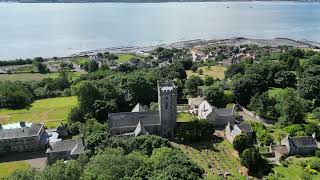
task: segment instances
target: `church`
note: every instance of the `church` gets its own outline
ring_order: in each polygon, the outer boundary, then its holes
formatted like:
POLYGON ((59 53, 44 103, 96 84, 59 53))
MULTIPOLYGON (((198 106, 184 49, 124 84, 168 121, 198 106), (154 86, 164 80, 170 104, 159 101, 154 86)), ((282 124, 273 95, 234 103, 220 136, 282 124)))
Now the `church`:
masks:
POLYGON ((168 138, 173 138, 175 134, 176 129, 177 111, 177 88, 172 81, 166 81, 168 82, 158 83, 158 112, 151 112, 147 111, 139 104, 136 105, 131 112, 127 112, 111 113, 108 116, 110 130, 112 135, 130 135, 135 136, 145 134, 153 134, 168 138))

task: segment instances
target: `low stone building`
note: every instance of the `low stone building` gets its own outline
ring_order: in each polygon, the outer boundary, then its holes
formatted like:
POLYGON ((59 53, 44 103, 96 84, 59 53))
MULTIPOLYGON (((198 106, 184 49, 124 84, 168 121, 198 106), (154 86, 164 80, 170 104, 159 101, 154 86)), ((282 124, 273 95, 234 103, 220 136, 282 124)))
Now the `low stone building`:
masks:
POLYGON ((249 138, 252 138, 253 134, 253 130, 250 124, 237 124, 231 125, 229 122, 225 129, 226 137, 230 143, 233 143, 234 138, 242 133, 246 134, 249 138))
POLYGON ((316 149, 318 148, 317 143, 317 142, 314 136, 309 136, 291 137, 287 136, 281 140, 281 144, 279 145, 270 145, 269 147, 269 151, 273 153, 278 162, 279 161, 284 157, 288 156, 301 155, 306 155, 313 154, 316 149))
POLYGON ((211 106, 209 102, 205 100, 199 105, 198 112, 198 117, 201 119, 205 119, 209 122, 216 126, 225 127, 228 123, 233 124, 235 123, 236 115, 236 113, 234 109, 221 108, 217 108, 213 106, 211 106))
POLYGON ((316 139, 315 138, 315 137, 310 136, 292 137, 291 137, 288 136, 281 140, 281 145, 285 145, 287 147, 288 151, 288 155, 304 155, 311 154, 318 148, 316 139))
POLYGON ((44 126, 44 124, 40 124, 20 122, 21 123, 15 123, 4 125, 0 125, 0 154, 10 153, 15 152, 25 152, 40 151, 44 149, 45 149, 45 145, 47 144, 48 140, 44 135, 45 131, 44 126))
POLYGON ((48 162, 51 164, 58 160, 66 160, 75 159, 79 157, 79 155, 83 153, 84 151, 84 146, 82 142, 83 141, 75 140, 65 140, 63 141, 56 142, 52 144, 50 144, 50 145, 46 152, 48 162))

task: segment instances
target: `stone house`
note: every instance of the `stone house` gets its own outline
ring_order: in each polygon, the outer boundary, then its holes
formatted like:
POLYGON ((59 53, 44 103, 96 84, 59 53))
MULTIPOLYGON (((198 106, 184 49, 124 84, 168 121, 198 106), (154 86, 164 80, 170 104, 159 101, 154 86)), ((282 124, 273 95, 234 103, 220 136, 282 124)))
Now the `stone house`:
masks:
POLYGON ((19 123, 15 123, 4 125, 0 125, 0 154, 10 153, 15 152, 24 152, 39 151, 45 148, 45 146, 47 142, 47 140, 43 135, 45 131, 44 126, 43 124, 38 124, 21 122, 19 123))
POLYGON ((205 100, 199 105, 198 112, 198 118, 202 119, 206 119, 209 122, 216 126, 225 127, 228 123, 233 124, 235 123, 236 115, 236 113, 234 109, 221 108, 217 108, 213 106, 211 106, 209 102, 205 100))
POLYGON ((231 125, 229 122, 225 129, 226 137, 230 143, 233 143, 234 138, 242 133, 244 133, 251 139, 253 136, 253 130, 251 125, 249 124, 237 124, 231 125))
POLYGON ((54 143, 50 145, 46 152, 48 162, 51 164, 58 160, 66 160, 75 159, 79 157, 79 155, 83 153, 84 151, 84 146, 82 142, 83 141, 75 140, 67 140, 63 141, 59 141, 54 143))
POLYGON ((317 142, 314 136, 309 136, 291 137, 287 136, 281 140, 281 144, 279 145, 270 145, 269 147, 269 151, 273 153, 274 153, 275 159, 279 161, 284 157, 288 156, 301 155, 308 155, 314 153, 314 151, 318 148, 317 143, 317 142))
POLYGON ((288 155, 304 155, 311 154, 318 148, 316 139, 315 138, 315 137, 310 136, 292 137, 291 137, 288 136, 281 140, 281 145, 285 145, 287 147, 288 151, 288 155))
POLYGON ((171 82, 158 83, 158 112, 147 112, 140 104, 136 105, 131 112, 109 113, 108 117, 108 121, 110 129, 112 135, 123 135, 134 132, 139 124, 149 133, 158 135, 164 137, 174 137, 175 132, 176 128, 177 110, 177 87, 171 82))

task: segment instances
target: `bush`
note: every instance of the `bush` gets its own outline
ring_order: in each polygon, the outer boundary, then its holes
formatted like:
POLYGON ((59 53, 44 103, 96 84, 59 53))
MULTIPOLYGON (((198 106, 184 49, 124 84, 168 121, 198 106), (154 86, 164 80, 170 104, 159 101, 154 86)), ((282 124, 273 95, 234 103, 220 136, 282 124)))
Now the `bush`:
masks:
POLYGON ((315 156, 320 158, 320 150, 319 149, 315 151, 315 156))

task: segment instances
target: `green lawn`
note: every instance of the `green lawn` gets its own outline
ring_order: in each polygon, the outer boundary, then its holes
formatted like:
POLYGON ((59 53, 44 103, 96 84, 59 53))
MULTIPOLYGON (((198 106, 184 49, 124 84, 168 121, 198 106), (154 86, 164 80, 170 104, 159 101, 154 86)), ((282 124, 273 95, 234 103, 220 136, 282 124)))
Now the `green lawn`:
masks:
POLYGON ((117 62, 119 63, 123 63, 127 62, 132 58, 137 56, 130 54, 117 54, 118 57, 117 62))
POLYGON ((199 72, 199 69, 202 69, 203 73, 202 75, 198 75, 200 74, 197 72, 194 72, 190 70, 185 71, 187 72, 187 76, 189 77, 193 75, 195 75, 199 76, 203 78, 207 75, 208 76, 212 76, 210 77, 216 78, 221 80, 224 79, 224 73, 227 69, 227 67, 221 66, 210 66, 210 68, 209 68, 206 66, 202 67, 199 67, 198 70, 199 72))
POLYGON ((6 162, 0 163, 0 179, 5 177, 7 176, 16 170, 21 169, 21 170, 23 169, 27 169, 29 168, 29 164, 25 161, 15 161, 11 162, 6 162))
MULTIPOLYGON (((277 166, 273 168, 275 174, 276 174, 282 178, 279 179, 290 180, 303 180, 304 169, 305 168, 300 165, 301 162, 307 162, 313 160, 320 160, 320 158, 314 157, 289 157, 288 160, 290 163, 291 164, 287 167, 281 166, 277 166)), ((320 173, 316 174, 318 175, 309 175, 311 180, 312 179, 315 180, 320 179, 320 173)))
MULTIPOLYGON (((0 74, 0 81, 7 81, 5 80, 14 81, 33 81, 31 80, 39 81, 45 78, 57 78, 59 75, 59 73, 50 73, 46 74, 34 73, 23 73, 19 74, 0 74)), ((80 73, 78 72, 70 72, 70 76, 73 78, 75 78, 80 77, 80 73)))
POLYGON ((286 90, 281 88, 270 88, 268 91, 269 98, 270 97, 277 98, 279 95, 280 94, 284 93, 286 90))
POLYGON ((62 122, 66 122, 68 114, 73 107, 77 105, 77 97, 59 97, 57 98, 53 98, 38 100, 33 103, 29 109, 13 110, 4 109, 0 109, 0 123, 3 124, 22 121, 39 123, 43 121, 48 128, 54 128, 62 122))
POLYGON ((228 172, 232 174, 228 179, 245 179, 245 177, 239 174, 239 170, 241 167, 239 158, 237 154, 233 149, 231 144, 225 140, 219 143, 202 142, 186 145, 180 144, 179 146, 182 151, 192 160, 205 170, 206 176, 204 178, 210 180, 214 179, 218 179, 218 174, 219 172, 223 173, 228 172))
POLYGON ((193 120, 196 116, 194 116, 186 112, 181 112, 183 113, 178 113, 177 118, 177 122, 189 122, 193 120))

